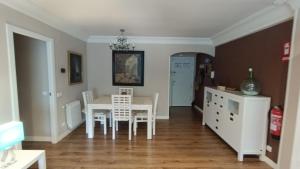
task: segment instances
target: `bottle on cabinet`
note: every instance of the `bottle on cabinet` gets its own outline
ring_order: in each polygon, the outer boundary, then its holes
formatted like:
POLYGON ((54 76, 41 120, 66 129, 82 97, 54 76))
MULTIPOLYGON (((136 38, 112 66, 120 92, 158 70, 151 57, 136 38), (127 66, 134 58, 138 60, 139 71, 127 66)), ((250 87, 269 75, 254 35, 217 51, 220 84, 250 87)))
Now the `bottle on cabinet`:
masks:
POLYGON ((249 71, 249 75, 247 79, 243 81, 240 87, 240 88, 243 93, 243 94, 248 95, 258 95, 260 93, 261 89, 260 85, 255 79, 253 73, 253 69, 251 67, 247 70, 249 71))

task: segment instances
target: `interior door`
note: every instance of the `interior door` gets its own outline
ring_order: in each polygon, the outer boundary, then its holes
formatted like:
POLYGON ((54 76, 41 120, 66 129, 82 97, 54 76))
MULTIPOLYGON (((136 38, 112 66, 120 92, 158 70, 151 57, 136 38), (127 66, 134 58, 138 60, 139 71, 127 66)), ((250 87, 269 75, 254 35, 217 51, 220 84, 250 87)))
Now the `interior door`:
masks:
POLYGON ((191 106, 194 96, 193 90, 194 86, 193 85, 194 83, 195 57, 171 57, 171 105, 174 106, 191 106))

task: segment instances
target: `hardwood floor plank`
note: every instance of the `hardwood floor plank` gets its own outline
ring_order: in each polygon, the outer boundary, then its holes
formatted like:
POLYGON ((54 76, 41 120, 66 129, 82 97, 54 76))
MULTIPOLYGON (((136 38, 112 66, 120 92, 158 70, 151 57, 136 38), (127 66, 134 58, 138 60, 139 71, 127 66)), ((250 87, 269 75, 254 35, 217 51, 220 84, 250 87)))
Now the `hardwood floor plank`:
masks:
POLYGON ((271 169, 263 162, 259 161, 257 157, 246 157, 244 162, 237 162, 236 152, 232 150, 229 146, 206 126, 201 126, 201 118, 188 107, 171 108, 171 120, 158 120, 157 125, 157 135, 153 137, 153 140, 146 140, 146 124, 139 125, 137 136, 133 137, 133 141, 128 141, 128 126, 122 122, 117 133, 115 141, 111 140, 111 129, 108 130, 108 135, 104 136, 98 124, 96 126, 94 139, 88 139, 86 134, 84 125, 81 126, 57 144, 44 143, 40 142, 23 142, 24 149, 46 149, 47 168, 52 169, 97 169, 101 168, 114 169, 129 169, 136 168, 141 169, 145 168, 162 169, 251 169, 271 169))

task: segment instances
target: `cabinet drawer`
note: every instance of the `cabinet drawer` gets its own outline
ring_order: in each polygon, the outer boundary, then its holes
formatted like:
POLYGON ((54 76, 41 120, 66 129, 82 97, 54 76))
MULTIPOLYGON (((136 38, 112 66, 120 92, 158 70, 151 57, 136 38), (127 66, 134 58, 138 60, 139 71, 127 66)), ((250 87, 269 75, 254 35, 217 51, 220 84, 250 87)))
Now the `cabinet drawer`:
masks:
POLYGON ((217 92, 213 92, 215 93, 212 93, 212 101, 214 105, 217 105, 219 101, 219 94, 217 92))
POLYGON ((213 108, 212 111, 212 115, 211 113, 209 127, 220 136, 222 135, 223 125, 223 120, 222 122, 223 116, 222 118, 223 114, 222 112, 221 112, 219 108, 213 108))
POLYGON ((220 94, 218 97, 218 107, 221 109, 225 109, 226 107, 226 101, 224 100, 226 100, 224 95, 220 94))
POLYGON ((217 107, 222 109, 225 108, 225 103, 226 103, 225 99, 226 100, 224 95, 220 92, 213 92, 211 98, 212 96, 211 102, 212 100, 212 106, 217 107))

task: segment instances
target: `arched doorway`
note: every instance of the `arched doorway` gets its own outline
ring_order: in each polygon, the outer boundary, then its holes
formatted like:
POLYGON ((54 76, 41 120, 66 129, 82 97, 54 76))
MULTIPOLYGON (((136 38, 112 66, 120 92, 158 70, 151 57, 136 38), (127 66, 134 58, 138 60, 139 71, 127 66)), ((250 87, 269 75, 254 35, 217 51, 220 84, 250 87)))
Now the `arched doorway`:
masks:
POLYGON ((204 86, 210 86, 214 84, 214 71, 213 66, 214 60, 213 56, 205 53, 189 52, 182 52, 171 55, 170 60, 170 70, 169 99, 169 103, 170 107, 187 106, 192 106, 201 112, 203 108, 204 86))

